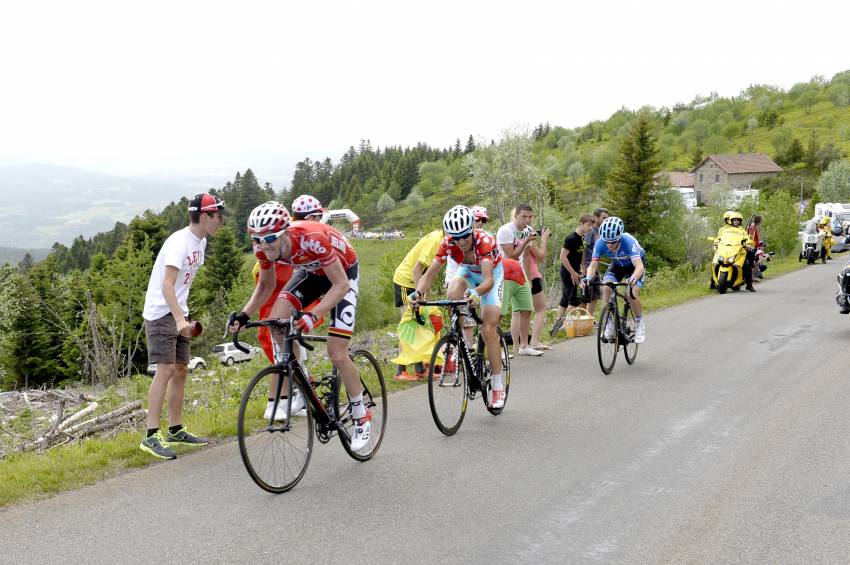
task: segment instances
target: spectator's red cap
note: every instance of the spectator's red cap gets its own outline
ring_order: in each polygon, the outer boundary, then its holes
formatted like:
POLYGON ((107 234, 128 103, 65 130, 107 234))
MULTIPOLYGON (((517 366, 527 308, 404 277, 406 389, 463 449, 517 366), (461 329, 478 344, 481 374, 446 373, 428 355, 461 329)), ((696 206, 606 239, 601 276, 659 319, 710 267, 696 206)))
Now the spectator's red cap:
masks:
POLYGON ((225 204, 223 200, 219 200, 208 193, 202 193, 194 196, 190 201, 188 211, 193 212, 220 212, 226 216, 230 216, 230 211, 225 208, 225 204))

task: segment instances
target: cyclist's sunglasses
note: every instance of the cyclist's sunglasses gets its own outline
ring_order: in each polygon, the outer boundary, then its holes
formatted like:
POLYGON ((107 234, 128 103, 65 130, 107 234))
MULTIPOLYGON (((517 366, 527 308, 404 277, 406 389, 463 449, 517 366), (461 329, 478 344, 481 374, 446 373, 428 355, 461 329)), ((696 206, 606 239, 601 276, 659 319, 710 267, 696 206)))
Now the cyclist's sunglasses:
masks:
POLYGON ((464 240, 468 238, 473 234, 471 232, 461 236, 451 236, 451 240, 454 241, 459 241, 464 240))
POLYGON ((286 234, 286 230, 282 230, 282 231, 269 234, 262 236, 251 236, 251 238, 255 243, 260 244, 264 243, 269 244, 273 243, 279 238, 286 234))

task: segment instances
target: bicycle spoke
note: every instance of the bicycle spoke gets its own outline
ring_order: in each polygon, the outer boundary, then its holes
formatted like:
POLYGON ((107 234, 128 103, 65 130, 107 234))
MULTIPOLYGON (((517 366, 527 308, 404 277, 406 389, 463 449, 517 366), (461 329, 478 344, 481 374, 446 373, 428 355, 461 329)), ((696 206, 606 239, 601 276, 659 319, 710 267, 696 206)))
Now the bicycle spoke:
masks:
MULTIPOLYGON (((250 382, 243 394, 238 417, 237 431, 240 454, 247 471, 256 484, 265 490, 276 493, 284 492, 292 488, 304 475, 312 453, 312 415, 309 410, 306 417, 291 417, 284 421, 268 422, 272 415, 266 416, 267 397, 279 389, 279 369, 273 366, 260 371, 250 382)), ((280 400, 281 404, 286 408, 286 400, 280 400)))
POLYGON ((600 320, 597 333, 597 344, 598 356, 600 367, 604 374, 611 374, 615 363, 618 350, 618 335, 616 309, 616 303, 612 302, 605 305, 600 320))
POLYGON ((381 369, 376 359, 366 350, 357 350, 350 353, 351 358, 357 368, 361 383, 363 387, 363 401, 365 406, 371 413, 371 419, 368 443, 358 451, 351 450, 350 438, 354 431, 354 420, 352 416, 348 398, 348 394, 342 379, 338 379, 336 386, 336 412, 341 425, 345 432, 338 434, 346 452, 353 458, 359 461, 365 461, 371 458, 378 450, 383 438, 387 415, 386 406, 386 389, 381 369))
POLYGON ((466 371, 458 350, 459 346, 458 338, 452 333, 441 338, 437 343, 432 354, 429 367, 428 381, 429 403, 434 421, 440 431, 446 435, 453 435, 459 428, 463 420, 467 404, 466 377, 466 371))

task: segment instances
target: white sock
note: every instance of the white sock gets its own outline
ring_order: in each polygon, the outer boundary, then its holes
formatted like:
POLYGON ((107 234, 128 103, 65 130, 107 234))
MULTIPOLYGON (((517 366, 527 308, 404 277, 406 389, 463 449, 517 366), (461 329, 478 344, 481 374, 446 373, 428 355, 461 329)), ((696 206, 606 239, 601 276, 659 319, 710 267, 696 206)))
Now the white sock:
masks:
POLYGON ((492 382, 492 388, 495 390, 504 390, 503 380, 503 376, 502 372, 498 372, 500 373, 493 374, 491 378, 492 382))
POLYGON ((353 396, 349 397, 349 401, 352 409, 352 417, 357 420, 366 416, 366 410, 363 401, 362 393, 357 396, 353 396))

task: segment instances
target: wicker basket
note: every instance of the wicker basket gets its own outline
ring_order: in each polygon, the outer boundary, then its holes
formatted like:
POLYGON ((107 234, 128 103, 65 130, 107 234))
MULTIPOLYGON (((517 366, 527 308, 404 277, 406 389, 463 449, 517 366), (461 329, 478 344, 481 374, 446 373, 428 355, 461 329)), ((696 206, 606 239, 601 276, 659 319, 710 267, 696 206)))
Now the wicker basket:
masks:
POLYGON ((564 327, 567 337, 570 338, 588 335, 592 333, 594 319, 590 314, 588 310, 579 307, 571 311, 565 318, 564 323, 564 327))

